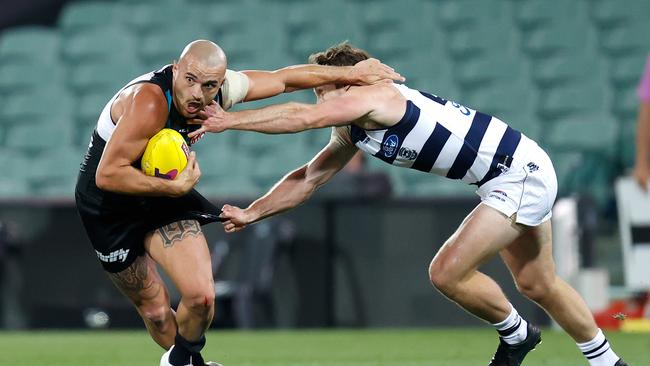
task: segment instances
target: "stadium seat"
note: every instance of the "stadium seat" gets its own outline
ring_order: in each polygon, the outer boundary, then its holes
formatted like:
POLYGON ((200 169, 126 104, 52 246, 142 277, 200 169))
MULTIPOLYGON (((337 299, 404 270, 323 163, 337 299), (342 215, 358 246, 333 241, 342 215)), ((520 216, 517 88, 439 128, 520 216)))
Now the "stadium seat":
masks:
POLYGON ((42 196, 65 196, 70 198, 74 197, 74 187, 80 164, 82 162, 85 150, 80 148, 74 148, 67 146, 57 146, 39 152, 31 161, 28 177, 32 189, 38 194, 42 196))
POLYGON ((211 39, 210 35, 207 30, 182 26, 177 26, 171 27, 167 26, 159 29, 147 35, 139 41, 141 45, 139 52, 140 57, 144 64, 151 67, 159 67, 171 63, 180 56, 181 51, 188 43, 197 39, 211 39))
POLYGON ((636 158, 636 148, 637 128, 637 124, 634 119, 619 122, 618 147, 619 164, 624 168, 630 168, 634 166, 636 158))
POLYGON ((533 58, 531 61, 531 76, 536 85, 542 88, 556 87, 563 84, 587 81, 595 76, 604 74, 604 68, 602 64, 602 60, 594 53, 590 55, 585 53, 572 53, 565 53, 543 58, 533 58))
POLYGON ((601 156, 613 156, 616 151, 616 146, 618 131, 618 126, 615 119, 611 117, 598 114, 583 114, 573 117, 569 117, 555 120, 550 123, 545 123, 545 133, 544 144, 550 146, 555 150, 568 151, 587 151, 592 155, 597 154, 601 156))
POLYGON ((3 31, 0 38, 0 63, 5 64, 11 63, 47 65, 58 62, 59 57, 60 37, 58 31, 55 29, 40 27, 23 27, 19 28, 14 28, 3 31))
POLYGON ((42 66, 36 66, 30 63, 10 63, 4 64, 0 62, 0 93, 25 93, 38 88, 43 88, 44 85, 49 84, 60 85, 64 83, 65 74, 63 65, 57 62, 53 62, 46 67, 42 66))
POLYGON ((551 23, 560 21, 563 22, 574 22, 581 18, 585 20, 582 24, 586 24, 586 3, 581 1, 545 0, 521 0, 515 2, 515 18, 519 27, 524 30, 529 30, 549 25, 551 23))
POLYGON ((227 198, 238 198, 253 199, 262 193, 261 188, 256 185, 250 177, 240 175, 233 174, 227 175, 202 179, 197 186, 197 190, 206 197, 227 198))
POLYGON ((61 123, 53 121, 51 122, 43 122, 27 124, 20 124, 12 126, 8 131, 5 146, 7 147, 14 148, 29 154, 37 153, 46 149, 52 149, 64 146, 71 146, 74 138, 74 125, 69 123, 61 123))
POLYGON ((631 119, 636 120, 638 111, 639 103, 636 87, 631 86, 616 89, 612 105, 612 112, 621 120, 627 120, 631 119))
POLYGON ((121 24, 126 19, 133 17, 132 8, 124 6, 123 4, 107 1, 85 1, 83 2, 73 2, 66 4, 61 13, 58 20, 58 27, 66 34, 71 34, 77 32, 81 32, 107 23, 116 25, 121 24))
POLYGON ((310 54, 321 51, 331 46, 339 43, 348 39, 354 45, 361 47, 364 38, 363 33, 359 25, 355 23, 349 24, 337 24, 339 27, 332 27, 325 24, 321 23, 301 33, 292 35, 289 44, 289 49, 293 56, 299 59, 306 60, 310 54))
POLYGON ((130 6, 128 10, 132 13, 128 18, 127 25, 133 28, 134 32, 140 35, 146 35, 163 30, 172 26, 177 25, 181 16, 187 19, 195 19, 200 16, 205 16, 210 13, 203 13, 196 7, 187 6, 187 3, 180 2, 172 2, 162 5, 156 2, 147 2, 130 6))
POLYGON ((632 23, 626 23, 611 29, 602 32, 600 39, 601 46, 605 53, 611 56, 620 56, 648 52, 648 44, 646 36, 650 31, 650 24, 646 21, 639 21, 632 23))
POLYGON ((522 37, 522 48, 526 54, 535 58, 552 56, 566 52, 580 52, 589 51, 595 49, 597 40, 595 31, 581 27, 577 24, 567 22, 563 23, 557 22, 524 33, 522 37))
POLYGON ((492 22, 500 23, 505 20, 508 14, 507 9, 508 5, 506 1, 489 2, 478 0, 441 0, 437 10, 439 23, 445 28, 449 30, 463 28, 473 23, 481 21, 481 19, 488 19, 492 22))
POLYGON ((471 89, 495 82, 504 82, 518 80, 525 76, 524 63, 521 59, 495 52, 491 52, 483 57, 473 57, 464 59, 460 59, 454 64, 455 68, 454 76, 460 87, 466 89, 471 89))
POLYGON ((22 178, 13 176, 11 177, 0 177, 0 199, 6 200, 26 198, 31 195, 31 191, 28 182, 22 178))
POLYGON ((463 60, 468 58, 481 57, 488 54, 498 54, 506 58, 513 54, 516 49, 516 32, 513 32, 508 22, 499 23, 483 22, 475 22, 472 25, 459 29, 450 32, 448 38, 445 42, 449 53, 455 60, 463 60))
POLYGON ((589 0, 591 6, 590 13, 592 20, 601 28, 606 29, 616 27, 634 21, 647 21, 647 16, 650 12, 650 3, 644 0, 632 0, 626 1, 624 5, 615 1, 605 0, 589 0))
POLYGON ((90 29, 84 32, 75 33, 65 38, 63 46, 63 56, 70 66, 76 67, 78 63, 85 62, 128 62, 133 59, 136 48, 136 43, 132 34, 122 26, 105 25, 90 29))
POLYGON ((588 112, 591 113, 599 111, 603 111, 607 101, 605 93, 608 89, 597 79, 588 82, 572 84, 568 85, 545 89, 540 92, 538 108, 537 112, 543 119, 553 119, 568 115, 588 112))
POLYGON ((109 62, 111 60, 103 60, 99 62, 84 62, 68 70, 68 86, 75 92, 84 95, 88 93, 95 93, 103 91, 115 92, 131 80, 140 75, 148 71, 136 61, 135 54, 130 62, 122 61, 109 62))
POLYGON ((117 90, 110 92, 103 92, 85 93, 79 96, 79 106, 76 110, 75 119, 78 131, 78 135, 76 140, 78 144, 87 144, 91 133, 94 128, 101 113, 106 104, 112 96, 117 90))
MULTIPOLYGON (((639 82, 645 64, 649 55, 644 52, 636 54, 631 54, 627 56, 619 57, 613 57, 609 58, 609 73, 612 83, 616 87, 635 87, 639 82)), ((648 50, 650 51, 650 46, 648 50)))
POLYGON ((18 93, 10 94, 4 97, 3 107, 0 111, 0 124, 25 125, 36 122, 45 122, 56 123, 73 122, 70 118, 74 106, 72 98, 65 89, 58 85, 47 85, 39 89, 24 93, 18 93))

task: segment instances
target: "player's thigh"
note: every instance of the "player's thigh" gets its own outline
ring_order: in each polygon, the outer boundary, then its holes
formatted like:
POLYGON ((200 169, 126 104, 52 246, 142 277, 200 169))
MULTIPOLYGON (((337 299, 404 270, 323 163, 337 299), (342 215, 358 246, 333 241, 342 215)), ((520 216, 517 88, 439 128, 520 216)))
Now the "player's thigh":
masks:
POLYGON ((145 254, 137 257, 131 265, 124 270, 116 273, 107 272, 108 276, 118 289, 137 307, 169 307, 169 299, 165 285, 160 276, 157 270, 156 264, 149 255, 145 254))
POLYGON ((463 275, 475 269, 488 259, 493 256, 520 236, 522 228, 512 222, 512 220, 497 210, 484 204, 479 204, 464 220, 457 230, 445 243, 436 255, 431 266, 440 271, 449 271, 451 275, 463 275))
POLYGON ((551 221, 548 220, 535 227, 528 227, 522 235, 511 245, 503 249, 500 254, 505 263, 518 283, 524 285, 535 283, 543 283, 547 280, 551 280, 555 275, 555 267, 552 250, 552 230, 551 221))
POLYGON ((178 288, 182 295, 192 294, 210 289, 213 291, 213 281, 211 259, 207 243, 199 223, 194 220, 182 220, 159 228, 148 234, 145 240, 145 249, 169 276, 178 288))

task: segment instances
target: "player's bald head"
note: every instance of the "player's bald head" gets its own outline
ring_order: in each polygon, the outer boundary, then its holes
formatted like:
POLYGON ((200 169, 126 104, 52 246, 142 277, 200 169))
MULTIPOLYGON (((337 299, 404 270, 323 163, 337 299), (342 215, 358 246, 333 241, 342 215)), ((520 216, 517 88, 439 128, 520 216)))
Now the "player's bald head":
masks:
POLYGON ((227 60, 224 51, 216 44, 208 40, 197 40, 188 44, 183 50, 179 59, 179 63, 191 61, 197 62, 208 68, 226 68, 227 60))

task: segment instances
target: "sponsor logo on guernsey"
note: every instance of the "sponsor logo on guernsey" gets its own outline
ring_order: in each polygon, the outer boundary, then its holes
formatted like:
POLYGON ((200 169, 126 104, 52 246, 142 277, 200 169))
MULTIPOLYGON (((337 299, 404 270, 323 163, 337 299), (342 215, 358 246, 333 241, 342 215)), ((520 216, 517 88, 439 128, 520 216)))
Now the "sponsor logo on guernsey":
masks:
POLYGON ((399 140, 398 136, 393 134, 388 137, 384 142, 382 146, 382 149, 385 156, 390 158, 391 157, 395 154, 397 150, 397 146, 399 145, 399 140))
POLYGON ((130 249, 124 250, 125 249, 120 249, 112 252, 107 255, 105 255, 100 252, 96 250, 96 253, 99 259, 104 262, 108 263, 117 262, 117 261, 121 262, 125 262, 129 253, 130 249))
POLYGON ((414 160, 418 157, 418 153, 416 150, 404 147, 401 147, 398 153, 398 156, 404 159, 409 160, 414 160))
POLYGON ((504 199, 508 196, 507 195, 504 191, 498 190, 492 190, 488 196, 489 197, 497 199, 503 202, 507 201, 504 199))

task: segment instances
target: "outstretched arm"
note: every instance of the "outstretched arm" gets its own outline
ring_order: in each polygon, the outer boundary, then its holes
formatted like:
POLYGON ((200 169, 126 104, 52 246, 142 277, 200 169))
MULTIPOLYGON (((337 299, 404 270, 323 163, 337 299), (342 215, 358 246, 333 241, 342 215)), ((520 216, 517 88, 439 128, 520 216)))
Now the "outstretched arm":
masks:
POLYGON ((342 66, 302 65, 291 66, 274 71, 242 71, 248 76, 249 82, 248 91, 243 101, 249 101, 267 98, 283 93, 304 89, 308 89, 328 84, 345 84, 368 85, 387 80, 391 80, 403 82, 404 78, 390 67, 383 64, 377 59, 369 59, 360 62, 353 66, 342 66))
MULTIPOLYGON (((389 86, 376 85, 354 88, 341 95, 315 105, 291 102, 283 104, 273 105, 258 109, 245 110, 236 112, 225 112, 215 104, 206 107, 203 115, 205 119, 189 121, 203 126, 188 135, 192 137, 207 132, 221 132, 227 129, 259 132, 271 134, 292 133, 324 127, 346 125, 369 114, 376 122, 381 123, 387 117, 391 118, 394 116, 383 116, 387 113, 373 113, 377 109, 381 108, 386 111, 387 95, 381 90, 389 86)), ((402 113, 398 107, 394 113, 402 113)))
POLYGON ((316 189, 333 177, 352 157, 358 148, 348 142, 341 142, 340 138, 333 134, 333 138, 328 145, 307 164, 289 173, 273 186, 269 192, 244 209, 228 205, 224 206, 220 217, 226 219, 223 223, 226 232, 235 232, 241 230, 247 225, 261 220, 265 218, 285 211, 295 207, 306 201, 316 189))

